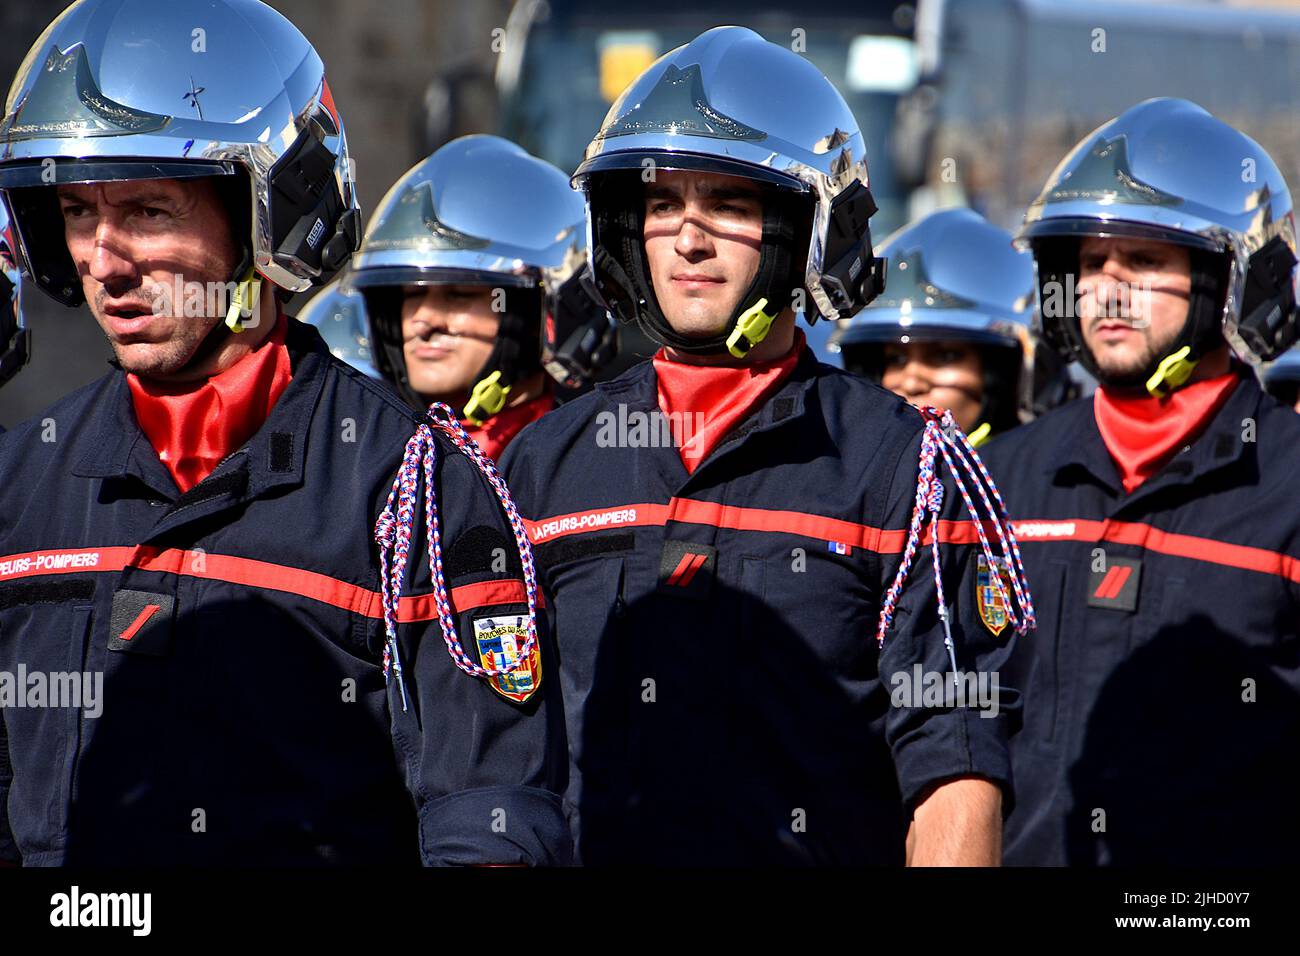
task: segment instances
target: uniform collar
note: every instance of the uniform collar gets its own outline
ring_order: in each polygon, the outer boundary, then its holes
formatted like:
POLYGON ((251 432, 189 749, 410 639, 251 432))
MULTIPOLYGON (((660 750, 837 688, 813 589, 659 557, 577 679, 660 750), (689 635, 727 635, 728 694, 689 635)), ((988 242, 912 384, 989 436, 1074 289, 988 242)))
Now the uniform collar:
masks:
MULTIPOLYGON (((1242 369, 1240 381, 1201 436, 1178 452, 1172 460, 1125 499, 1126 504, 1173 485, 1194 483, 1210 473, 1254 461, 1254 442, 1242 439, 1246 420, 1257 422, 1263 392, 1252 374, 1242 369)), ((1060 430, 1052 451, 1045 459, 1044 471, 1065 479, 1071 472, 1086 475, 1118 497, 1123 497, 1120 475, 1099 431, 1093 411, 1092 397, 1075 402, 1077 428, 1060 430)))
MULTIPOLYGON (((705 458, 692 473, 687 473, 676 448, 667 448, 667 454, 652 454, 645 465, 679 493, 685 493, 692 482, 707 482, 715 465, 736 450, 745 447, 759 436, 805 420, 809 410, 812 388, 819 376, 819 362, 811 348, 804 347, 796 364, 779 389, 758 409, 735 427, 724 441, 705 458)), ((624 404, 629 412, 658 413, 658 382, 653 362, 646 360, 612 381, 597 384, 596 389, 613 410, 624 404)))
MULTIPOLYGON (((738 427, 723 445, 729 444, 737 435, 804 415, 807 392, 816 379, 819 363, 811 347, 804 347, 797 363, 778 391, 772 395, 756 413, 738 427)), ((657 377, 652 361, 646 360, 634 366, 622 375, 610 381, 599 383, 595 387, 611 405, 626 404, 630 410, 647 411, 658 409, 657 377)))
MULTIPOLYGON (((290 318, 285 343, 290 355, 293 377, 263 425, 249 440, 185 497, 195 499, 231 495, 240 500, 250 500, 280 486, 302 484, 308 431, 324 381, 323 374, 329 353, 317 330, 290 318), (223 480, 206 488, 215 477, 223 480)), ((177 487, 137 423, 125 374, 119 370, 109 374, 102 401, 95 402, 88 420, 80 426, 95 438, 74 466, 73 473, 81 477, 109 479, 135 477, 166 498, 177 499, 177 487)))

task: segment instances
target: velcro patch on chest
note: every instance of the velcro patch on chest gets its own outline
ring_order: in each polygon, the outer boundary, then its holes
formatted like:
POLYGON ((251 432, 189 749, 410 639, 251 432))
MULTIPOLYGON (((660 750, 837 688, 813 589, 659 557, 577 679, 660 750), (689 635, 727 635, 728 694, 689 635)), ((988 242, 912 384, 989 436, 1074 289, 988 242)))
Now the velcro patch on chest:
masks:
MULTIPOLYGON (((508 614, 474 619, 473 624, 478 651, 483 665, 497 669, 507 668, 519 661, 520 652, 527 640, 527 620, 524 616, 508 614)), ((536 642, 529 657, 511 671, 488 678, 492 687, 505 697, 518 703, 526 702, 539 689, 542 673, 539 647, 536 642)))
POLYGON ((107 650, 156 656, 165 656, 170 652, 175 604, 174 595, 127 589, 121 589, 114 593, 107 650))
POLYGON ((704 600, 709 596, 716 568, 717 548, 706 545, 667 540, 663 547, 658 587, 660 592, 694 600, 704 600))
POLYGON ((1090 576, 1088 606, 1132 612, 1137 608, 1142 561, 1136 559, 1113 557, 1107 560, 1103 569, 1093 568, 1090 576))

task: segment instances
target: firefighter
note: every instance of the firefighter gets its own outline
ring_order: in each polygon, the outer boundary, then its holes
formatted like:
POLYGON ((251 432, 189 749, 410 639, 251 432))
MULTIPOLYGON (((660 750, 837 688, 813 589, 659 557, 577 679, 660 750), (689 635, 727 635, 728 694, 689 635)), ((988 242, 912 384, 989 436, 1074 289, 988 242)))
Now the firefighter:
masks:
POLYGON ((22 281, 20 271, 12 251, 13 243, 6 211, 0 204, 0 387, 10 381, 30 359, 30 333, 25 324, 22 309, 22 281))
MULTIPOLYGON (((11 380, 30 358, 29 334, 23 319, 21 295, 21 275, 11 251, 12 241, 4 206, 0 203, 0 387, 11 380)), ((9 765, 7 734, 4 723, 0 719, 0 809, 9 788, 12 772, 9 765)), ((17 855, 5 813, 0 812, 0 867, 12 864, 17 855)), ((0 436, 5 432, 0 425, 0 436)))
POLYGON ((255 0, 79 0, 62 13, 27 56, 0 126, 0 192, 12 216, 18 254, 37 286, 69 306, 85 301, 114 351, 116 368, 0 438, 0 634, 0 680, 0 712, 9 745, 0 803, 1 857, 26 864, 541 864, 568 860, 568 830, 549 776, 558 723, 546 712, 531 567, 489 463, 462 453, 463 433, 415 412, 329 353, 315 330, 282 314, 279 293, 304 290, 344 263, 356 245, 358 221, 344 130, 315 50, 288 20, 255 0), (413 528, 411 502, 436 506, 413 528))
POLYGON ((1040 630, 1018 646, 1005 678, 1025 690, 1025 726, 1012 745, 1017 804, 1007 826, 1006 862, 1017 864, 1289 864, 1300 850, 1300 830, 1285 780, 1300 736, 1299 516, 1292 488, 1300 463, 1300 419, 1263 393, 1250 366, 1279 356, 1296 338, 1295 237, 1290 193, 1276 165, 1257 143, 1188 101, 1156 98, 1136 106, 1087 135, 1060 164, 1030 208, 1018 237, 1035 255, 1043 333, 1066 360, 1077 361, 1099 382, 1098 390, 990 443, 989 466, 1007 494, 1035 598, 1040 630))
POLYGON ((591 382, 593 374, 612 354, 616 338, 614 322, 587 292, 582 280, 586 259, 584 208, 561 171, 497 136, 475 135, 453 140, 410 170, 392 187, 375 212, 347 282, 364 293, 376 362, 381 372, 415 408, 442 401, 457 409, 476 442, 495 460, 521 429, 555 407, 555 385, 578 390, 591 382))
MULTIPOLYGON (((851 317, 879 292, 884 264, 872 254, 869 219, 875 208, 868 185, 864 138, 838 90, 804 59, 744 28, 710 30, 649 66, 612 107, 574 177, 587 198, 596 286, 615 316, 638 325, 662 347, 655 357, 529 425, 506 453, 505 472, 530 529, 549 604, 555 611, 570 754, 568 801, 585 864, 996 863, 1007 769, 1005 743, 1016 694, 994 687, 982 718, 976 701, 931 708, 910 693, 925 675, 952 674, 928 547, 908 565, 904 557, 923 447, 936 433, 917 410, 871 383, 816 361, 794 321, 797 307, 813 320, 851 317)), ((956 664, 963 671, 995 672, 1012 634, 1005 618, 987 627, 973 617, 971 591, 960 586, 966 550, 953 548, 944 559, 956 664)))
POLYGON ((1035 340, 1030 331, 1034 282, 1031 256, 1012 247, 1012 236, 969 209, 951 209, 933 213, 886 238, 879 252, 889 263, 885 292, 833 334, 830 347, 839 351, 846 369, 880 384, 918 406, 946 407, 977 448, 993 434, 1000 434, 1073 396, 1073 387, 1059 359, 1035 340))

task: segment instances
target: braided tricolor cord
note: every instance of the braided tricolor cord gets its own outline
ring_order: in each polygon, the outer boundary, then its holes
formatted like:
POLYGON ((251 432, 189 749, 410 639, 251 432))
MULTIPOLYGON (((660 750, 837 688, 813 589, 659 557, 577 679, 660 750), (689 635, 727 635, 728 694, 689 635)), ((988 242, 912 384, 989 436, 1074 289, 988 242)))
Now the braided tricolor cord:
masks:
POLYGON ((892 625, 894 612, 921 541, 923 525, 928 511, 939 616, 945 628, 950 656, 953 652, 939 558, 939 516, 943 501, 943 486, 936 467, 937 458, 941 455, 967 508, 993 580, 1016 634, 1022 635, 1035 625, 1035 615, 1021 556, 1003 499, 978 454, 955 423, 950 412, 925 407, 922 411, 925 421, 920 451, 918 480, 913 511, 901 563, 882 605, 877 634, 878 644, 883 645, 885 634, 892 625), (1003 554, 1010 556, 1007 575, 1016 599, 1014 606, 1002 580, 981 516, 970 495, 961 473, 963 469, 972 481, 995 529, 1003 554))
POLYGON ((407 704, 397 641, 397 609, 409 556, 417 491, 421 470, 424 478, 426 527, 434 601, 444 641, 453 660, 460 669, 474 676, 491 677, 512 672, 530 658, 537 641, 536 620, 537 585, 534 559, 523 521, 497 468, 462 427, 449 406, 438 402, 429 407, 429 422, 420 424, 405 448, 402 463, 375 528, 375 538, 380 547, 381 594, 387 638, 383 656, 383 670, 386 681, 392 674, 401 690, 404 710, 407 704), (496 492, 509 520, 521 557, 528 608, 527 637, 514 662, 502 667, 482 667, 469 658, 459 640, 446 588, 434 480, 437 451, 433 430, 443 433, 464 454, 474 462, 496 492))

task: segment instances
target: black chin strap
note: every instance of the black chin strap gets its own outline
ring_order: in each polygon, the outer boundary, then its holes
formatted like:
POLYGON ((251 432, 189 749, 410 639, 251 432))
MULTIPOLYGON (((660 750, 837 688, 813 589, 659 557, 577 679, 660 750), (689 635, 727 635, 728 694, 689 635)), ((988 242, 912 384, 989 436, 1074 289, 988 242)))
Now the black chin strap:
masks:
MULTIPOLYGON (((1224 343, 1221 322, 1226 293, 1228 259, 1226 254, 1190 247, 1190 289, 1187 318, 1178 336, 1164 354, 1153 358, 1146 367, 1125 375, 1111 375, 1103 372, 1084 341, 1077 302, 1059 303, 1070 310, 1066 316, 1043 320, 1046 337, 1065 361, 1077 361, 1097 380, 1111 387, 1146 391, 1154 395, 1165 394, 1185 385, 1201 358, 1224 343)), ((1040 263, 1040 303, 1060 300, 1048 292, 1048 283, 1055 283, 1058 290, 1072 286, 1066 279, 1071 272, 1077 277, 1079 240, 1075 239, 1044 240, 1037 255, 1040 263)))
POLYGON ((463 418, 480 426, 505 407, 512 389, 521 380, 541 370, 541 348, 542 294, 540 289, 507 289, 506 306, 492 350, 478 374, 470 391, 470 397, 461 412, 463 418))
MULTIPOLYGON (((213 326, 199 344, 181 371, 195 368, 225 345, 233 335, 238 334, 227 320, 227 316, 221 316, 219 321, 213 326)), ((234 271, 233 282, 238 290, 241 283, 245 281, 252 266, 253 260, 251 249, 245 244, 244 252, 239 264, 234 271)))

